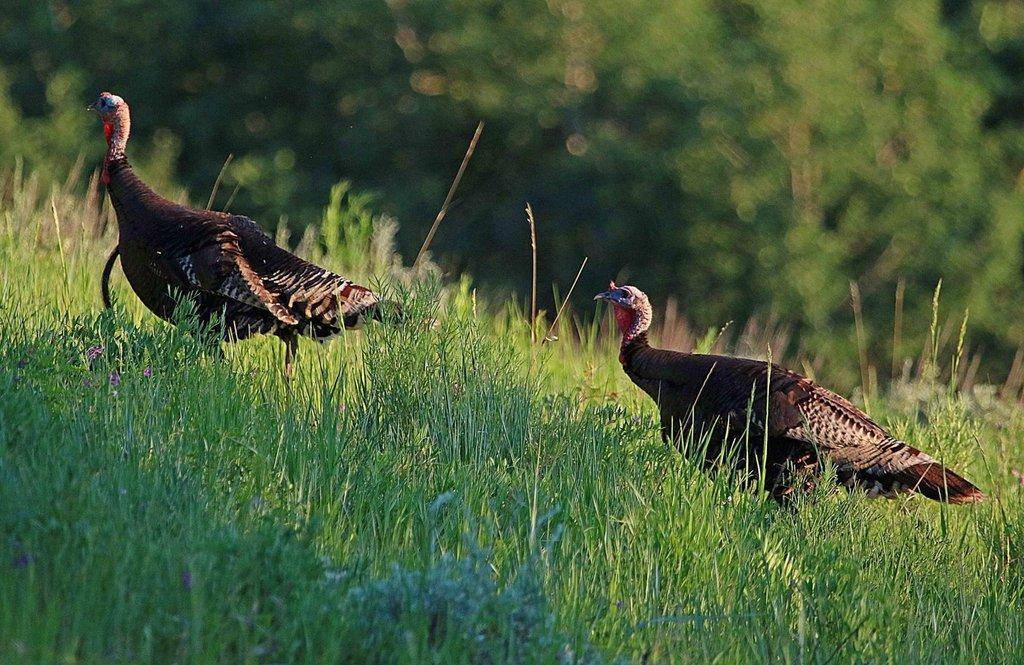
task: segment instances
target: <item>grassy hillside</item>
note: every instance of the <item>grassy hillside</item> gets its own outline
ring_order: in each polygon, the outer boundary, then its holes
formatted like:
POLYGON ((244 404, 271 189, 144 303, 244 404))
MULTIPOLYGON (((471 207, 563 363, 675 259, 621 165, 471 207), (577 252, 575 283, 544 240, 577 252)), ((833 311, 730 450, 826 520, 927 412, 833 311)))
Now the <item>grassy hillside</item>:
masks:
MULTIPOLYGON (((145 314, 115 271, 117 310, 100 311, 97 277, 114 235, 96 201, 76 195, 72 186, 46 193, 21 178, 7 187, 0 220, 0 661, 207 661, 500 662, 706 661, 879 662, 1024 659, 1021 546, 1024 535, 1024 493, 1013 470, 1024 467, 1024 416, 980 385, 961 393, 920 377, 871 400, 870 411, 896 433, 961 469, 992 496, 982 506, 952 509, 922 500, 870 501, 858 494, 822 493, 793 514, 702 473, 659 441, 654 409, 617 368, 614 338, 564 325, 557 342, 531 348, 529 328, 516 308, 478 302, 466 282, 440 289, 428 269, 417 275, 398 268, 389 252, 389 222, 371 220, 358 197, 339 195, 302 249, 360 278, 384 277, 408 302, 412 321, 400 327, 373 326, 325 345, 302 345, 298 375, 290 392, 280 377, 281 347, 275 339, 252 340, 212 355, 190 336, 145 314)), ((942 370, 921 375, 949 375, 951 350, 935 352, 942 370)))

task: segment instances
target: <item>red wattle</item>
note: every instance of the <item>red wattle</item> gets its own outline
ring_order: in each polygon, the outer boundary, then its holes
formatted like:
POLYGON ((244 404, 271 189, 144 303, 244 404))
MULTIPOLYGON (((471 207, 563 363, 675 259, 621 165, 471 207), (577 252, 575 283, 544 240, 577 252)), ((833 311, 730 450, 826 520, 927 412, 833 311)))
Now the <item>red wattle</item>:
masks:
POLYGON ((632 311, 614 304, 614 312, 617 324, 621 333, 626 334, 631 328, 633 324, 635 315, 632 311))

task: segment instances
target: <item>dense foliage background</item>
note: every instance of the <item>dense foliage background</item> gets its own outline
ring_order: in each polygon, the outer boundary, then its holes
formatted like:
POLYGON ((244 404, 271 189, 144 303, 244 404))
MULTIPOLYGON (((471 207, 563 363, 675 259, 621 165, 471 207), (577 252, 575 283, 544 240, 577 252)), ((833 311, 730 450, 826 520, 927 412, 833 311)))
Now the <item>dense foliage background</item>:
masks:
POLYGON ((1021 290, 1024 219, 1019 179, 1024 160, 1024 9, 1019 3, 849 0, 651 0, 641 3, 618 0, 339 0, 328 2, 113 0, 77 2, 9 0, 0 16, 0 160, 9 165, 19 155, 59 177, 81 155, 98 162, 103 143, 95 119, 81 109, 103 88, 123 94, 133 107, 133 156, 205 200, 228 154, 234 154, 217 207, 239 186, 231 206, 272 227, 285 215, 293 228, 318 220, 332 184, 347 178, 357 190, 379 192, 377 205, 403 222, 399 240, 408 257, 418 248, 479 118, 488 126, 434 250, 452 272, 466 269, 496 290, 528 288, 529 252, 522 204, 530 200, 538 214, 541 282, 567 285, 584 254, 591 258, 579 292, 590 294, 611 276, 632 280, 661 302, 672 294, 698 327, 772 315, 795 326, 798 340, 816 352, 852 358, 856 348, 850 282, 857 281, 865 324, 861 338, 873 353, 888 358, 893 336, 894 293, 905 282, 906 320, 927 327, 932 289, 943 278, 943 300, 954 318, 970 307, 972 338, 1002 370, 1024 340, 1021 290))

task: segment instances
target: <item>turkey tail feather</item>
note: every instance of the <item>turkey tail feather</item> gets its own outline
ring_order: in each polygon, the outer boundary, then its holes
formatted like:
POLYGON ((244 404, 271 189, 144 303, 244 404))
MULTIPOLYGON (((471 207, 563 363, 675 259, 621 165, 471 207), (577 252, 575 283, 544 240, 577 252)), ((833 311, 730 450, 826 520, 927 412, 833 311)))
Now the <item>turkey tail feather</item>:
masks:
POLYGON ((900 472, 899 482, 931 499, 939 501, 946 501, 952 504, 961 504, 974 503, 982 500, 985 496, 979 489, 966 479, 936 462, 929 462, 910 466, 900 472))
POLYGON ((115 246, 110 253, 104 266, 101 277, 101 296, 104 307, 108 309, 112 307, 112 301, 110 296, 109 283, 114 264, 119 255, 119 246, 115 246))

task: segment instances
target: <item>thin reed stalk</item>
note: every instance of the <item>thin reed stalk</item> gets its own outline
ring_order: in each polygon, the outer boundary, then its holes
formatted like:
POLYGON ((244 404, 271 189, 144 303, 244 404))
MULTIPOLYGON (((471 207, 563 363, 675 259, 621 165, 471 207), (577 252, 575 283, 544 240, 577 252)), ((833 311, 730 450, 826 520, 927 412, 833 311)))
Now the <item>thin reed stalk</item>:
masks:
POLYGON ((531 249, 532 257, 531 290, 530 322, 531 332, 531 342, 536 345, 537 291, 537 257, 536 224, 534 215, 531 205, 527 201, 526 208, 526 213, 530 231, 531 249))
POLYGON ((413 263, 414 268, 419 265, 420 261, 429 248, 437 230, 446 215, 455 193, 471 158, 484 128, 484 122, 480 120, 461 163, 440 209, 413 263))
POLYGON ((901 276, 897 283, 895 296, 893 338, 892 351, 891 380, 897 380, 900 370, 900 355, 902 343, 902 335, 905 291, 906 289, 906 280, 901 276))
POLYGON ((67 265, 62 236, 60 220, 57 210, 54 196, 51 195, 50 204, 55 226, 60 260, 62 269, 63 283, 62 295, 66 306, 69 300, 69 278, 67 265))
POLYGON ((233 153, 229 153, 218 174, 213 186, 206 206, 206 210, 211 210, 224 175, 227 169, 233 160, 233 153))
POLYGON ((851 301, 854 312, 859 364, 865 405, 870 409, 870 396, 871 390, 870 373, 868 363, 867 343, 864 325, 860 289, 856 282, 851 281, 850 285, 851 301))
POLYGON ((557 337, 552 337, 552 333, 555 329, 562 314, 569 301, 581 275, 587 263, 589 257, 585 257, 574 279, 566 297, 557 311, 554 319, 542 341, 544 343, 557 340, 557 337))

